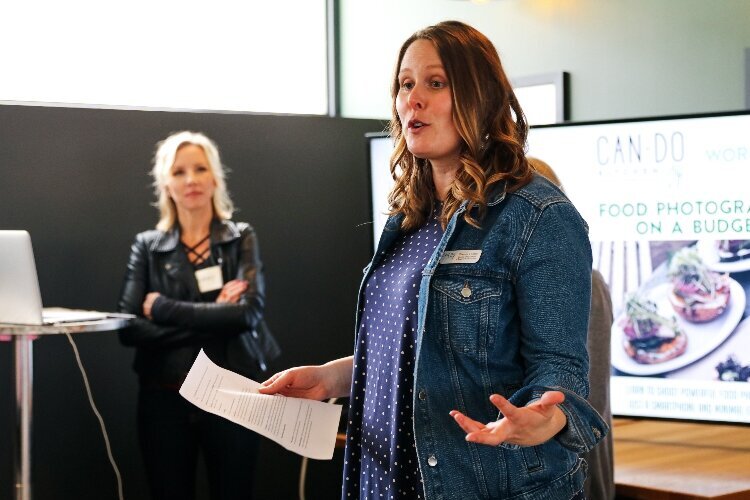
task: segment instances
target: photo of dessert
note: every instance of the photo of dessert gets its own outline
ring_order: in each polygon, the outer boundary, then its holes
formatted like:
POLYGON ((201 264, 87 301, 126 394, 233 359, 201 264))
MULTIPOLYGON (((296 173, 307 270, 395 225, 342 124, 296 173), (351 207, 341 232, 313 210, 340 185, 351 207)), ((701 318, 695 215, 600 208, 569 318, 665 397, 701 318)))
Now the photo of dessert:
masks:
POLYGON ((728 305, 730 298, 729 276, 709 270, 700 257, 695 247, 684 247, 673 256, 669 264, 668 275, 672 282, 673 288, 669 296, 670 303, 677 314, 685 320, 695 323, 701 323, 713 320, 724 312, 728 305))
POLYGON ((623 346, 628 356, 638 363, 649 364, 661 363, 674 358, 684 353, 687 347, 687 338, 679 326, 674 316, 669 318, 659 315, 656 303, 647 299, 633 295, 627 300, 625 316, 621 319, 620 326, 624 334, 623 339, 623 346))
MULTIPOLYGON (((630 375, 646 376, 669 373, 681 369, 702 359, 717 349, 735 330, 745 314, 746 296, 744 287, 725 272, 720 272, 707 265, 694 241, 680 246, 673 246, 667 257, 637 289, 626 291, 624 302, 613 325, 612 365, 617 372, 630 375)), ((717 242, 712 242, 712 248, 718 248, 717 242)), ((716 362, 709 368, 714 369, 716 362)))

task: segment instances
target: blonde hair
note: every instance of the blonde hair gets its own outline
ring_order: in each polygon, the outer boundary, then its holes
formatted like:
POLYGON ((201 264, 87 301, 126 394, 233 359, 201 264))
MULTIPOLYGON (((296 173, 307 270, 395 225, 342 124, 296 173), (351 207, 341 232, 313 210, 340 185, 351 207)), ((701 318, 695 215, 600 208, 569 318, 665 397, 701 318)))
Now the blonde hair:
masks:
POLYGON ((151 173, 153 180, 154 192, 157 198, 155 205, 160 210, 160 218, 156 226, 158 230, 169 231, 178 221, 176 206, 174 202, 167 192, 166 185, 177 153, 183 146, 191 144, 200 147, 204 152, 216 183, 213 199, 213 209, 215 218, 228 219, 233 215, 234 206, 227 190, 225 178, 226 168, 222 165, 217 145, 205 135, 199 132, 181 131, 172 134, 162 141, 158 142, 151 173))
POLYGON ((416 32, 403 43, 399 52, 392 82, 392 115, 390 133, 394 140, 395 148, 390 160, 390 169, 395 185, 389 196, 390 214, 404 214, 402 229, 409 231, 420 227, 426 220, 434 205, 434 188, 429 161, 415 157, 408 149, 396 107, 396 101, 400 88, 398 74, 404 56, 409 46, 416 40, 428 40, 434 45, 444 67, 452 95, 453 121, 462 141, 459 159, 461 165, 445 201, 440 219, 443 227, 464 201, 468 202, 463 218, 468 223, 477 227, 486 210, 490 188, 503 181, 505 191, 513 191, 527 184, 533 175, 525 158, 525 149, 528 127, 524 115, 502 66, 498 53, 490 40, 474 28, 458 21, 445 21, 416 32), (476 219, 472 213, 475 206, 478 210, 476 219), (397 166, 402 171, 397 175, 397 166))

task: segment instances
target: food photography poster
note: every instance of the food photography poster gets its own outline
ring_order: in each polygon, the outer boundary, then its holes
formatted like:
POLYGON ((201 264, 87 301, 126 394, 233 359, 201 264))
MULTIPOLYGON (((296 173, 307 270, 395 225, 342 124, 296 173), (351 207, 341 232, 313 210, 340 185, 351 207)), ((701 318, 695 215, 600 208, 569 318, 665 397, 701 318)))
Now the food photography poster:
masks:
POLYGON ((611 394, 613 414, 619 415, 750 423, 750 199, 750 113, 727 114, 534 127, 530 132, 528 153, 552 165, 565 191, 589 225, 594 268, 601 272, 610 288, 614 313, 611 343, 612 379, 611 394))

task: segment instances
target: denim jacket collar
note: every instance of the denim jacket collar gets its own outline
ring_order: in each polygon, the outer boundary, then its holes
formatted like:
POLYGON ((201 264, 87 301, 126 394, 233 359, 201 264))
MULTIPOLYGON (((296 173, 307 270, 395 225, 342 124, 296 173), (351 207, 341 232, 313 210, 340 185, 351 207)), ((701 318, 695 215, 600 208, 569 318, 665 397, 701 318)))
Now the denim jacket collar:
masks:
MULTIPOLYGON (((506 195, 506 182, 500 182, 493 187, 487 198, 487 206, 493 206, 503 201, 506 195)), ((397 233, 400 229, 404 216, 405 215, 399 213, 388 218, 384 227, 384 232, 393 232, 397 233)), ((453 216, 454 219, 465 211, 468 201, 464 200, 461 204, 459 208, 453 216)))

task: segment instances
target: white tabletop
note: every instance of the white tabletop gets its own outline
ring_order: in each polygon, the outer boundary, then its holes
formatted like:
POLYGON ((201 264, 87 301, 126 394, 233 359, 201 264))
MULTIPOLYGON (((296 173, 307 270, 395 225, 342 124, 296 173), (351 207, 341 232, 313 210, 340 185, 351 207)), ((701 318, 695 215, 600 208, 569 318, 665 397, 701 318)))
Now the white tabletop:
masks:
MULTIPOLYGON (((132 315, 113 313, 105 313, 104 317, 83 321, 69 321, 40 325, 16 324, 4 323, 0 322, 0 335, 46 335, 70 333, 96 332, 117 330, 126 326, 133 317, 132 315)), ((59 311, 59 308, 55 308, 54 311, 59 311)))

